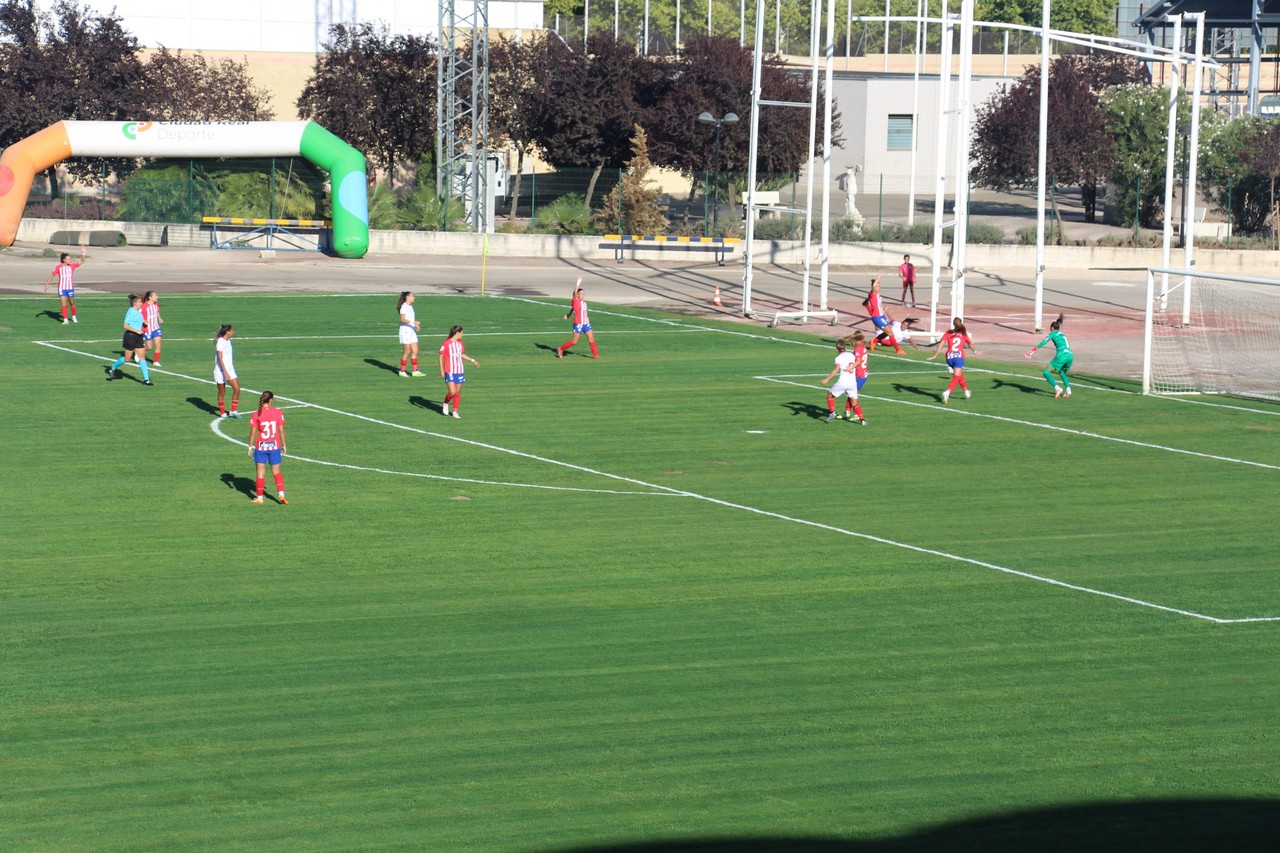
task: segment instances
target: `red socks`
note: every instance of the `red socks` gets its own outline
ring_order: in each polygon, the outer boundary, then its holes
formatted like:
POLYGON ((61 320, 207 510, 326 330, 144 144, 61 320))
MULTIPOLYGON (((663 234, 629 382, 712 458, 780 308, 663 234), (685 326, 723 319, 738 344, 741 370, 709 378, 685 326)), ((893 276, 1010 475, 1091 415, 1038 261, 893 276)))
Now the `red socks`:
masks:
POLYGON ((594 341, 590 341, 589 344, 592 353, 592 357, 597 359, 599 358, 597 346, 594 341))
POLYGON ((861 409, 859 404, 855 403, 852 408, 853 413, 857 416, 860 420, 863 419, 863 413, 861 409))
MULTIPOLYGON (((413 357, 411 360, 412 370, 416 372, 419 366, 419 362, 417 357, 413 357)), ((403 363, 402 366, 403 369, 403 363)))
POLYGON ((949 393, 954 390, 957 386, 962 384, 962 378, 958 376, 953 376, 953 377, 947 388, 947 392, 949 393))
MULTIPOLYGON (((285 491, 283 475, 282 473, 274 473, 274 478, 277 494, 285 491)), ((258 481, 259 494, 261 494, 262 481, 258 481)))
POLYGON ((835 397, 828 393, 827 401, 829 412, 834 413, 835 411, 835 397))
POLYGON ((558 351, 562 354, 573 346, 573 341, 567 341, 558 348, 558 351))
POLYGON ((256 494, 260 499, 264 494, 265 478, 256 478, 255 482, 256 494))
POLYGON ((403 357, 400 363, 400 368, 401 372, 404 372, 406 367, 407 361, 403 357))

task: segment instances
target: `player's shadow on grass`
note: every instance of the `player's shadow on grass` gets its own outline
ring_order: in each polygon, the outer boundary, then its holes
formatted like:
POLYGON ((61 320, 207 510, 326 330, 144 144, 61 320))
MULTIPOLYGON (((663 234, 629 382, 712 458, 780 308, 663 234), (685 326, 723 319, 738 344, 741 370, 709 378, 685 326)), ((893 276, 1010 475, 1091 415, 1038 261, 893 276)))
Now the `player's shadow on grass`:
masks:
POLYGON ((426 398, 415 395, 409 397, 410 404, 419 408, 439 414, 442 404, 438 402, 434 402, 426 398))
POLYGON ((542 343, 534 343, 535 348, 548 352, 554 356, 558 347, 542 343))
POLYGON ((922 396, 934 401, 941 402, 941 391, 937 391, 899 382, 895 382, 890 385, 896 393, 902 394, 907 393, 922 396))
POLYGON ((400 368, 374 358, 365 358, 365 363, 371 366, 396 374, 400 373, 400 368))
POLYGON ((216 406, 199 397, 192 396, 187 398, 187 402, 206 414, 217 415, 219 411, 216 406))
POLYGON ((995 390, 1000 390, 1005 388, 1009 388, 1017 390, 1027 394, 1036 394, 1043 393, 1045 389, 1039 386, 1032 386, 1004 379, 996 378, 993 382, 993 386, 995 390))
POLYGON ((254 497, 256 494, 256 486, 254 481, 248 478, 231 473, 222 473, 221 480, 228 488, 241 493, 249 497, 254 497))
POLYGON ((810 403, 798 401, 791 401, 782 405, 791 410, 793 415, 798 415, 820 420, 827 418, 829 411, 824 407, 810 403))
POLYGON ((47 309, 37 312, 36 316, 37 318, 44 317, 48 318, 61 324, 63 318, 60 311, 47 309))

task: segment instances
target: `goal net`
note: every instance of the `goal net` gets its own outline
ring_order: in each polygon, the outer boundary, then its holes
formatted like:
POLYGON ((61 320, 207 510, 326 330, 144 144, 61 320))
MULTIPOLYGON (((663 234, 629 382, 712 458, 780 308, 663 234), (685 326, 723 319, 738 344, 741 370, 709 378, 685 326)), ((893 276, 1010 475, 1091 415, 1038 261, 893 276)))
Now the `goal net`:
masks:
POLYGON ((1280 281, 1174 269, 1154 268, 1148 269, 1144 347, 1143 392, 1154 394, 1224 394, 1280 400, 1280 281))

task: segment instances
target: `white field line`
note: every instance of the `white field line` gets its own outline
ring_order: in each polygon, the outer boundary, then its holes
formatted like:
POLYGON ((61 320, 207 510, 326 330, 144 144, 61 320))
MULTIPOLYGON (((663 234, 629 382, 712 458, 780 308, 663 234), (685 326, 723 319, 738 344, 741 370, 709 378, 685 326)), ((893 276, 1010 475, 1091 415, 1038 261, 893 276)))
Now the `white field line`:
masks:
MULTIPOLYGON (((1280 470, 1280 465, 1276 465, 1145 442, 1059 426, 973 411, 962 408, 863 394, 859 397, 902 405, 932 409, 952 414, 994 420, 1006 423, 1063 433, 1149 449, 1271 470, 1280 470)), ((764 381, 822 391, 825 386, 793 381, 789 377, 760 375, 753 378, 764 381)))
MULTIPOLYGON (((485 485, 555 491, 613 495, 631 495, 669 497, 678 496, 668 492, 646 491, 632 491, 553 486, 538 484, 503 481, 497 481, 438 475, 416 472, 411 472, 327 461, 290 454, 288 460, 306 462, 323 466, 373 473, 478 485, 485 485)), ((211 430, 220 437, 238 446, 248 447, 247 443, 225 433, 222 429, 225 418, 214 418, 210 425, 211 430)), ((307 403, 283 408, 317 408, 307 403)))
MULTIPOLYGON (((1222 618, 1070 583, 951 553, 927 548, 728 501, 554 459, 457 436, 429 431, 279 395, 277 399, 374 424, 459 443, 586 473, 652 490, 649 494, 685 497, 773 519, 801 525, 991 570, 1065 589, 1106 598, 1138 606, 1219 624, 1232 624, 1244 622, 1280 622, 1280 617, 1222 618)), ((52 348, 100 360, 108 360, 96 354, 80 352, 66 347, 45 343, 52 348)), ((165 371, 160 371, 172 376, 206 384, 213 384, 211 380, 165 371)), ((215 421, 214 431, 222 435, 215 421)), ((249 393, 261 393, 246 388, 249 393)), ((811 387, 799 383, 785 383, 811 387)))

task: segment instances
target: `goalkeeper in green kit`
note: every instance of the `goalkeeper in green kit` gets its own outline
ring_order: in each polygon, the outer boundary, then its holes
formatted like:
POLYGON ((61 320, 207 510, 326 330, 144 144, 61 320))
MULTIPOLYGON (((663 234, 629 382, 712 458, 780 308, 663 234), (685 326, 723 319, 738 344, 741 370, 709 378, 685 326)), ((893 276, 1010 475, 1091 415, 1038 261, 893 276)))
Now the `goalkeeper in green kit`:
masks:
POLYGON ((1057 319, 1051 323, 1051 330, 1045 338, 1024 355, 1029 359, 1040 348, 1051 342, 1055 345, 1056 351, 1055 356, 1043 371, 1046 380, 1054 390, 1054 398, 1071 397, 1071 388, 1068 373, 1073 364, 1073 354, 1068 340, 1061 330, 1065 315, 1060 313, 1057 319), (1053 370, 1061 376, 1062 387, 1054 381, 1053 370))

